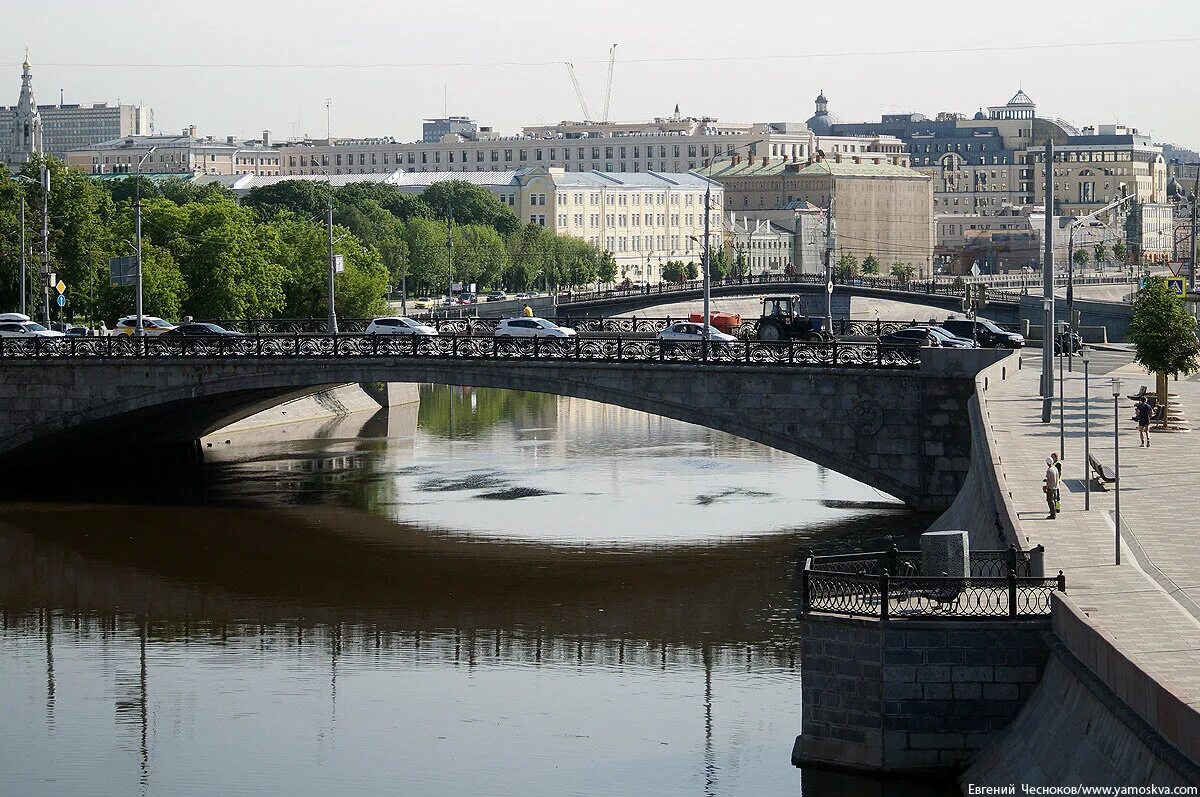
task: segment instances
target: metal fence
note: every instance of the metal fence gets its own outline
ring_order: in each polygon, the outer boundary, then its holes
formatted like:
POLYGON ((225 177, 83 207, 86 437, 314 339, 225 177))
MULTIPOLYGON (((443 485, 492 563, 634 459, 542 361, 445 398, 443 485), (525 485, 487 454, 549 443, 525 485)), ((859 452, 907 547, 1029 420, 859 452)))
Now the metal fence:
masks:
POLYGON ((871 343, 825 342, 797 342, 773 343, 750 341, 710 344, 622 338, 521 338, 448 335, 339 335, 298 333, 293 335, 116 337, 0 338, 0 359, 178 358, 377 357, 432 359, 495 359, 628 362, 676 362, 760 366, 919 368, 920 350, 871 343))
POLYGON ((922 559, 920 551, 900 551, 895 548, 886 551, 822 556, 806 555, 798 567, 798 586, 801 614, 817 611, 885 619, 893 617, 916 618, 1008 618, 1045 615, 1049 612, 1052 591, 1067 591, 1064 573, 1048 578, 1041 572, 1042 546, 1032 550, 971 551, 968 576, 922 575, 922 559))

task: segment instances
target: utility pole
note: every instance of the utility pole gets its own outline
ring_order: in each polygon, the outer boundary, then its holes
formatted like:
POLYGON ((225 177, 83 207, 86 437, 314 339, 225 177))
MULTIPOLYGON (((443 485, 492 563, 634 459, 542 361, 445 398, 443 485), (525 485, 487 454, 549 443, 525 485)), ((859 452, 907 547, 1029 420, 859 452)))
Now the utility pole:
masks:
POLYGON ((1053 370, 1054 366, 1053 337, 1055 333, 1054 300, 1054 149, 1053 139, 1047 139, 1045 149, 1045 189, 1044 193, 1045 215, 1044 249, 1043 300, 1043 340, 1041 390, 1043 399, 1042 414, 1042 423, 1051 422, 1055 387, 1053 370))
POLYGON ((139 160, 136 168, 135 181, 135 200, 134 204, 135 218, 135 309, 136 317, 135 336, 144 336, 143 309, 143 268, 141 223, 142 219, 141 196, 141 181, 140 177, 142 165, 155 151, 157 147, 151 147, 139 160))
POLYGON ((453 225, 453 216, 452 207, 448 202, 446 208, 447 232, 447 239, 446 243, 447 251, 447 266, 448 290, 447 297, 453 300, 453 284, 452 273, 453 259, 452 255, 453 245, 452 239, 453 225))
POLYGON ((710 295, 711 291, 710 270, 711 259, 710 250, 711 182, 711 178, 707 178, 708 182, 704 197, 704 240, 703 263, 703 293, 702 360, 707 361, 710 341, 710 295))
POLYGON ((1196 279, 1197 235, 1198 221, 1197 207, 1200 202, 1200 163, 1192 164, 1196 169, 1196 175, 1192 194, 1190 251, 1189 288, 1189 294, 1194 295, 1196 288, 1196 279))
POLYGON ((833 272, 832 254, 836 246, 836 232, 833 219, 835 198, 831 194, 829 207, 827 215, 825 235, 826 239, 824 256, 826 276, 826 297, 825 301, 826 307, 825 332, 831 334, 833 329, 832 314, 833 272))
POLYGON ((333 222, 333 188, 330 182, 326 213, 327 219, 328 253, 328 329, 331 334, 338 334, 338 329, 335 301, 335 287, 336 257, 334 251, 333 222))
POLYGON ((49 316, 50 265, 48 245, 49 236, 48 211, 48 200, 50 189, 50 172, 43 162, 41 169, 43 201, 42 228, 42 265, 41 269, 43 286, 43 324, 49 328, 50 323, 49 316))
POLYGON ((19 268, 20 295, 19 300, 19 312, 25 315, 27 307, 27 296, 26 249, 26 227, 25 210, 26 206, 24 192, 20 192, 20 245, 19 268))

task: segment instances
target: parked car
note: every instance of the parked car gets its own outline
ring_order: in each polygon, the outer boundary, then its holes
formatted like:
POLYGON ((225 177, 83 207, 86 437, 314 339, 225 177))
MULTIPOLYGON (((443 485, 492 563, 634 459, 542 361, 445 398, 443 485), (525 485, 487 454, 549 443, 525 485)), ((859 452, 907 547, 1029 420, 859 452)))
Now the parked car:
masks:
MULTIPOLYGON (((146 336, 152 337, 161 335, 174 328, 174 324, 157 317, 143 315, 143 330, 146 336)), ((110 336, 130 336, 135 334, 137 321, 136 315, 129 315, 119 319, 114 327, 110 332, 110 336)))
POLYGON ((438 334, 436 329, 410 318, 402 316, 376 318, 371 321, 366 328, 366 334, 414 335, 433 336, 438 334))
POLYGON ((978 348, 977 344, 969 338, 964 338, 954 335, 943 327, 936 325, 927 324, 923 325, 917 325, 913 328, 925 329, 937 337, 941 346, 949 348, 978 348))
MULTIPOLYGON (((703 338, 703 324, 693 322, 680 322, 671 325, 658 333, 658 339, 664 341, 680 341, 701 342, 703 338)), ((709 324, 709 341, 715 343, 730 343, 739 341, 735 336, 725 333, 709 324)))
POLYGON ((228 330, 214 323, 200 322, 193 322, 179 325, 163 333, 163 335, 172 337, 183 336, 243 336, 242 332, 228 330))
POLYGON ((509 298, 505 292, 498 290, 494 290, 487 295, 486 300, 488 302, 504 301, 509 298))
POLYGON ((74 337, 81 337, 94 335, 95 331, 90 328, 82 326, 72 326, 67 330, 66 335, 74 337))
POLYGON ((437 304, 437 300, 429 297, 420 297, 412 301, 413 308, 417 310, 425 310, 434 308, 437 304))
POLYGON ((1007 332, 990 320, 979 318, 973 320, 962 318, 952 318, 946 320, 941 326, 953 334, 959 337, 970 339, 974 336, 982 348, 1004 348, 1017 349, 1025 346, 1025 340, 1023 336, 1017 333, 1007 332))
POLYGON ((894 348, 905 348, 914 349, 924 347, 941 347, 940 340, 927 329, 910 327, 879 337, 879 343, 883 346, 894 348))
POLYGON ((49 329, 33 321, 26 315, 19 313, 5 313, 0 315, 0 337, 23 338, 31 338, 40 337, 45 338, 64 337, 64 333, 49 329))
POLYGON ((568 327, 561 327, 545 319, 534 317, 520 317, 501 320, 497 326, 494 335, 498 337, 536 337, 557 338, 576 337, 576 331, 568 327))
POLYGON ((457 300, 457 304, 474 304, 478 302, 478 298, 475 293, 467 292, 463 292, 458 295, 457 300))

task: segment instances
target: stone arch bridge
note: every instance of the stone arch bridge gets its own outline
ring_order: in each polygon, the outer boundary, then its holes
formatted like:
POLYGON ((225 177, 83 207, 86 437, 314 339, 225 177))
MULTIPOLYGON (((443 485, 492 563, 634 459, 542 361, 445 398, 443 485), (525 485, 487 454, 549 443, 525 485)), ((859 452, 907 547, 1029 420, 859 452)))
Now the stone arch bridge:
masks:
POLYGON ((948 507, 963 484, 970 462, 971 433, 967 408, 977 370, 1005 355, 987 350, 923 350, 920 356, 867 344, 768 344, 745 342, 715 347, 706 356, 688 343, 665 349, 658 341, 587 340, 547 341, 442 336, 407 340, 377 336, 298 335, 210 340, 175 338, 0 341, 0 460, 27 472, 39 461, 78 455, 115 463, 125 452, 176 446, 194 451, 197 438, 265 408, 324 387, 348 383, 419 382, 544 392, 603 402, 713 428, 789 452, 877 488, 920 510, 939 511, 948 507))

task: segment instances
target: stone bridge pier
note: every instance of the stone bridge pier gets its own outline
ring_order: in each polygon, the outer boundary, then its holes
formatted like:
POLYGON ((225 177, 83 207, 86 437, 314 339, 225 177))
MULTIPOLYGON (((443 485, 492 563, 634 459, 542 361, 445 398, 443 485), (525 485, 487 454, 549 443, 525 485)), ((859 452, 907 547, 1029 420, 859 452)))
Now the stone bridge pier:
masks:
POLYGON ((974 374, 1007 353, 987 351, 925 350, 920 368, 824 367, 725 364, 406 357, 198 357, 18 359, 4 361, 0 377, 0 460, 26 470, 41 461, 79 455, 106 462, 125 453, 167 447, 193 447, 199 437, 278 403, 322 387, 351 383, 432 383, 546 392, 617 405, 721 430, 799 456, 877 488, 918 510, 941 511, 949 506, 963 485, 972 456, 968 402, 975 389, 974 374))

